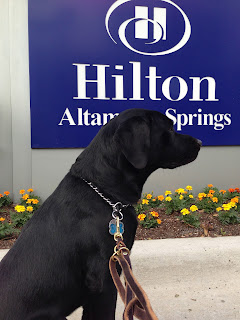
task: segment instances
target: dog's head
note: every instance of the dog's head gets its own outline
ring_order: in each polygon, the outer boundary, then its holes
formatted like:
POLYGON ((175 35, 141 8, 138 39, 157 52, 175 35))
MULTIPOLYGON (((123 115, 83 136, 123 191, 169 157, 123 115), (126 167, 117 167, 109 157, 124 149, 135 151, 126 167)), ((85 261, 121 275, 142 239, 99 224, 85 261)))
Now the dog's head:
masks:
POLYGON ((174 131, 173 123, 169 118, 159 112, 140 109, 131 109, 123 112, 116 118, 112 120, 114 122, 115 128, 113 139, 127 160, 135 168, 141 170, 148 166, 153 170, 160 168, 175 168, 189 163, 196 159, 201 146, 201 141, 187 135, 180 134, 174 131))
POLYGON ((143 184, 149 175, 158 168, 168 168, 172 169, 184 165, 193 161, 197 156, 201 146, 201 141, 187 135, 183 135, 174 131, 173 122, 160 112, 141 109, 130 109, 123 112, 118 116, 114 118, 101 128, 99 132, 88 147, 82 152, 71 169, 71 173, 75 176, 85 178, 96 183, 96 185, 102 185, 105 189, 110 185, 116 189, 115 184, 123 183, 124 179, 130 183, 137 177, 139 186, 143 184))

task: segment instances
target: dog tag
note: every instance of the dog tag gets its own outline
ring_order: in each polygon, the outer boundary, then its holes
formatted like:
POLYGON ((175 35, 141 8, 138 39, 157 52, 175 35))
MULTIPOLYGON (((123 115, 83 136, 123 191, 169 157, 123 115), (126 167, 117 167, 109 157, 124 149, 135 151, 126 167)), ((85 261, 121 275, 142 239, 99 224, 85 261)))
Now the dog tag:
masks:
MULTIPOLYGON (((109 232, 112 236, 113 235, 116 233, 117 233, 118 229, 117 231, 117 223, 116 219, 112 219, 109 224, 109 232)), ((124 232, 124 224, 121 222, 119 222, 119 231, 122 235, 124 232)))

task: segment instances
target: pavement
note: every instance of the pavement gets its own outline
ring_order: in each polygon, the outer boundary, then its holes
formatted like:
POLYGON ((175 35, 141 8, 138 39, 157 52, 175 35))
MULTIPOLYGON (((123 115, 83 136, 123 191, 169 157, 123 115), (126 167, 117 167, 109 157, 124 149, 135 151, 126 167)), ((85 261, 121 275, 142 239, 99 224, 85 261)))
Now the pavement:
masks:
MULTIPOLYGON (((220 237, 218 238, 195 238, 173 239, 135 241, 131 255, 131 259, 134 273, 138 281, 147 293, 153 308, 159 320, 182 320, 186 319, 193 320, 240 320, 240 237, 220 237)), ((122 319, 123 305, 119 298, 117 305, 116 320, 122 319)), ((68 317, 68 320, 77 320, 81 319, 81 307, 68 317)), ((0 250, 0 259, 6 254, 7 250, 0 250)))

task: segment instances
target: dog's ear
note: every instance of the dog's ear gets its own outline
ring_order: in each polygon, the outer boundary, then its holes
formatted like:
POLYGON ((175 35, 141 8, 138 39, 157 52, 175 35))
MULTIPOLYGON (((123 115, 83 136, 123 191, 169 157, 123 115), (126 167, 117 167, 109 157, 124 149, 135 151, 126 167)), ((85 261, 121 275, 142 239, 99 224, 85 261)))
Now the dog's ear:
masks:
POLYGON ((139 169, 143 169, 147 164, 149 156, 150 148, 150 129, 147 123, 142 117, 136 116, 129 119, 120 124, 114 135, 114 139, 120 147, 122 152, 126 158, 135 168, 139 169))

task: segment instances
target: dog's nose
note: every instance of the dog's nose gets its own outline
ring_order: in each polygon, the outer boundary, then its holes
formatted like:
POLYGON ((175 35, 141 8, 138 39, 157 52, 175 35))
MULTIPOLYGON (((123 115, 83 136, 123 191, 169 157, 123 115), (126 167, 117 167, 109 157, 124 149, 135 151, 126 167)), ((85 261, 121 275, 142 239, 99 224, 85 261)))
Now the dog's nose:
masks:
POLYGON ((197 138, 197 142, 201 147, 202 145, 202 141, 198 139, 197 138))

